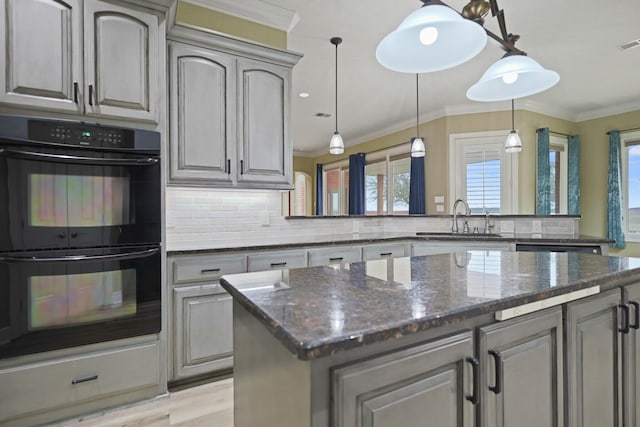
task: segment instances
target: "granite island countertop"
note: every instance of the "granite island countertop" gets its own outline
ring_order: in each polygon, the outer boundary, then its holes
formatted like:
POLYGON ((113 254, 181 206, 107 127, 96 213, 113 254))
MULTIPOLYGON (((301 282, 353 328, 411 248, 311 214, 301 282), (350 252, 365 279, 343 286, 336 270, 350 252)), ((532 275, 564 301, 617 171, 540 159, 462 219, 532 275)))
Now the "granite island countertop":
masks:
POLYGON ((596 286, 602 291, 618 286, 625 281, 640 280, 640 258, 620 258, 576 253, 524 252, 470 250, 438 255, 396 258, 327 266, 227 275, 222 277, 221 283, 234 299, 253 315, 291 352, 302 360, 310 360, 371 343, 398 338, 406 335, 567 293, 596 286))

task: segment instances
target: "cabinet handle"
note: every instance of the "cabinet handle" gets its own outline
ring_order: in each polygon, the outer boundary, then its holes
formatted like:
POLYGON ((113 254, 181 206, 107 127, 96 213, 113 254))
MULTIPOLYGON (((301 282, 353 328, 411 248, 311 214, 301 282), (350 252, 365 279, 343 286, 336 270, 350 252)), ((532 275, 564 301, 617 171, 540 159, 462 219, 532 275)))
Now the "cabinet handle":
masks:
POLYGON ((78 104, 78 91, 79 87, 78 86, 78 82, 73 81, 75 82, 73 84, 74 96, 73 94, 74 103, 78 104))
POLYGON ((286 262, 283 262, 279 263, 271 263, 270 266, 273 267, 281 267, 286 266, 287 263, 286 262))
POLYGON ((220 268, 214 268, 210 269, 203 269, 201 270, 201 274, 211 273, 215 273, 220 272, 220 268))
POLYGON ((473 390, 471 395, 467 394, 465 395, 465 399, 469 401, 474 405, 477 405, 479 401, 479 377, 478 373, 479 367, 479 362, 477 358, 473 357, 466 357, 465 361, 470 364, 472 368, 473 382, 473 390))
POLYGON ((494 360, 495 374, 495 382, 493 386, 489 385, 488 389, 496 394, 501 393, 502 389, 503 366, 501 352, 491 349, 488 353, 492 356, 494 360))
POLYGON ((330 257, 329 259, 330 263, 332 261, 341 261, 345 258, 341 257, 330 257))
POLYGON ((93 106, 93 94, 94 88, 93 90, 93 85, 90 84, 88 87, 89 97, 88 102, 90 106, 93 106))
POLYGON ((93 375, 93 376, 81 378, 79 379, 75 379, 71 381, 72 385, 74 385, 82 383, 91 381, 96 380, 98 379, 98 375, 93 375))
POLYGON ((231 174, 231 161, 229 158, 227 161, 227 174, 231 174))
POLYGON ((636 301, 631 301, 628 303, 634 307, 634 324, 630 325, 631 327, 632 328, 637 330, 640 329, 640 304, 636 301))
POLYGON ((244 172, 243 161, 244 160, 240 160, 240 173, 242 176, 244 172))
POLYGON ((391 256, 392 254, 392 252, 387 252, 383 253, 380 253, 380 256, 391 256))
POLYGON ((630 330, 629 314, 629 305, 627 304, 618 304, 618 308, 622 309, 623 317, 621 321, 621 325, 618 331, 624 333, 624 334, 628 334, 630 330))

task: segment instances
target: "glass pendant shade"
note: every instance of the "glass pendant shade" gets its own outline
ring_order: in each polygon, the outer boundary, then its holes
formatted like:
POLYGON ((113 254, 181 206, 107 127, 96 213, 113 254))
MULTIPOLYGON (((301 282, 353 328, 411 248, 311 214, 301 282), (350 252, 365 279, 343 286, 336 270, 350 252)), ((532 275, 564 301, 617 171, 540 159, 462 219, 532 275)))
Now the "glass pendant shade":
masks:
POLYGON ((522 148, 522 144, 519 136, 515 130, 512 130, 509 134, 506 140, 505 147, 505 151, 508 153, 515 153, 520 152, 522 148))
POLYGON ((560 78, 558 73, 544 68, 534 60, 527 56, 514 54, 503 57, 488 68, 479 81, 469 88, 466 95, 470 100, 487 102, 521 98, 541 92, 548 89, 557 84, 560 78))
POLYGON ((485 47, 487 40, 487 35, 483 27, 472 21, 465 19, 454 10, 446 6, 437 4, 428 4, 412 13, 401 22, 397 29, 387 35, 379 44, 376 51, 376 57, 379 63, 385 67, 398 72, 415 73, 431 72, 450 68, 462 64, 477 55, 485 47))
POLYGON ((344 145, 343 140, 339 133, 335 132, 332 137, 330 141, 330 145, 329 150, 330 154, 342 154, 344 151, 344 145))
POLYGON ((413 139, 410 152, 411 153, 411 157, 425 157, 426 151, 424 142, 422 138, 418 137, 417 137, 413 139))

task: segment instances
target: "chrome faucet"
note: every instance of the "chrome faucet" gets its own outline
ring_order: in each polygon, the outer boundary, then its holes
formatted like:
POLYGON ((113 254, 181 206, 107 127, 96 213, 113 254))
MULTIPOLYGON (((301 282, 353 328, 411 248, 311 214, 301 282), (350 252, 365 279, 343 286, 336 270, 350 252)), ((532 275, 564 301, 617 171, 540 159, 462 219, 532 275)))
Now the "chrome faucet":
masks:
MULTIPOLYGON (((457 199, 454 203, 453 208, 453 212, 452 233, 458 233, 459 231, 457 220, 457 206, 459 202, 462 202, 466 208, 465 215, 468 216, 472 213, 471 212, 467 202, 462 199, 457 199)), ((467 220, 465 218, 465 222, 463 228, 464 234, 469 232, 467 220)))
POLYGON ((487 210, 485 210, 485 219, 484 230, 484 234, 490 234, 490 212, 487 210))

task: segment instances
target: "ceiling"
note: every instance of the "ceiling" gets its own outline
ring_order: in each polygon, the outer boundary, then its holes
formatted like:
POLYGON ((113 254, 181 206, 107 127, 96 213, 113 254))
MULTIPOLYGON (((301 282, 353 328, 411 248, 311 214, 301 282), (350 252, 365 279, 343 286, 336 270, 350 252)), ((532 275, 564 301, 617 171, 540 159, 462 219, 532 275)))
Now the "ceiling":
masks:
MULTIPOLYGON (((338 50, 338 126, 346 147, 415 125, 416 110, 415 75, 392 72, 376 62, 375 51, 381 39, 390 32, 410 13, 423 5, 417 0, 242 0, 289 13, 294 17, 289 22, 288 49, 305 54, 293 71, 292 114, 292 132, 295 155, 314 156, 327 153, 329 141, 334 129, 334 98, 335 48, 328 40, 335 35, 344 38, 338 50), (333 114, 328 118, 315 117, 318 112, 333 114), (299 92, 309 92, 309 98, 299 98, 299 92)), ((580 121, 640 109, 640 47, 624 50, 619 45, 640 38, 640 5, 637 0, 616 0, 604 2, 600 0, 498 0, 498 6, 504 10, 507 31, 521 36, 516 46, 542 65, 559 73, 561 82, 547 91, 516 101, 516 109, 526 109, 574 121, 580 121)), ((505 53, 490 39, 483 51, 471 61, 451 69, 420 75, 420 122, 447 115, 506 110, 510 109, 510 101, 483 103, 468 100, 465 95, 468 88, 477 81, 487 68, 505 53)), ((489 13, 484 26, 499 35, 497 21, 489 13)), ((459 12, 467 0, 443 0, 459 12)), ((212 3, 220 0, 199 0, 212 3)))

